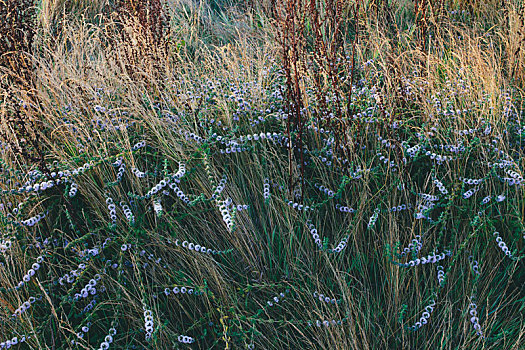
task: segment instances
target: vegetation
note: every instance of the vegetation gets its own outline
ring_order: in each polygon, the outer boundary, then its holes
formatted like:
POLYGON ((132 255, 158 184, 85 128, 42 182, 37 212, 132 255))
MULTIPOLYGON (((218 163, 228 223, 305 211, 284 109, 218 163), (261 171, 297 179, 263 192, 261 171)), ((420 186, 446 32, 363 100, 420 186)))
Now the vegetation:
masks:
POLYGON ((525 5, 520 0, 293 0, 279 1, 177 0, 41 0, 0 0, 0 13, 5 20, 0 28, 0 348, 61 349, 161 349, 173 348, 276 349, 523 349, 525 334, 525 203, 523 174, 525 163, 525 5))

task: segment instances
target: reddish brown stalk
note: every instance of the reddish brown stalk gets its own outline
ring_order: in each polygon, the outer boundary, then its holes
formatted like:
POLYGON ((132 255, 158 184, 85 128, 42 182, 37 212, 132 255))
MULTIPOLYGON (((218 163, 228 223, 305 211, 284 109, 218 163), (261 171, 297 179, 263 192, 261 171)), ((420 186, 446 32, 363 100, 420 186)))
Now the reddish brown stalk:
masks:
POLYGON ((345 114, 349 114, 352 97, 352 87, 354 83, 356 54, 359 24, 360 1, 355 2, 350 8, 351 0, 287 0, 284 7, 285 15, 280 17, 281 21, 279 36, 283 69, 286 81, 286 103, 288 116, 287 131, 290 140, 289 149, 289 168, 290 184, 292 184, 292 162, 295 155, 300 163, 301 181, 304 187, 304 136, 305 116, 302 115, 305 102, 301 86, 303 65, 309 67, 313 78, 316 103, 309 104, 316 107, 310 110, 317 121, 318 127, 331 130, 334 135, 335 152, 347 157, 349 122, 344 120, 345 114), (352 8, 355 33, 352 44, 352 59, 350 92, 341 79, 341 73, 347 65, 344 45, 348 35, 347 11, 352 8), (343 109, 346 100, 347 108, 343 109))
POLYGON ((8 86, 14 84, 21 87, 26 90, 31 88, 34 76, 32 62, 28 55, 31 51, 35 32, 35 28, 36 8, 33 0, 0 0, 0 15, 2 19, 0 22, 0 65, 7 69, 7 74, 4 75, 5 70, 1 72, 2 79, 1 84, 8 86))
POLYGON ((428 4, 428 0, 417 0, 415 4, 415 11, 416 25, 419 31, 418 36, 419 45, 422 52, 426 52, 426 41, 428 26, 426 15, 428 4))
POLYGON ((121 37, 123 45, 125 60, 125 67, 128 73, 133 75, 137 71, 136 67, 139 63, 144 62, 151 66, 148 73, 158 77, 162 74, 164 66, 162 63, 164 57, 167 57, 169 49, 169 39, 170 29, 168 12, 164 10, 162 0, 119 0, 116 4, 116 11, 119 21, 123 24, 128 24, 128 29, 121 28, 119 33, 121 37))
POLYGON ((36 126, 29 116, 28 112, 32 107, 30 103, 26 101, 26 106, 22 107, 13 94, 8 91, 6 95, 6 102, 0 117, 5 123, 5 125, 10 132, 10 134, 5 130, 0 130, 0 136, 10 147, 13 152, 18 155, 28 164, 33 164, 38 166, 39 170, 50 177, 50 174, 45 157, 45 153, 41 146, 43 143, 41 139, 42 136, 40 128, 36 126), (22 112, 24 107, 28 111, 22 112))
MULTIPOLYGON (((351 118, 354 111, 351 109, 353 88, 355 77, 355 58, 359 35, 359 19, 360 1, 357 1, 353 8, 354 28, 355 36, 352 42, 351 72, 350 83, 349 91, 347 99, 347 117, 351 118)), ((345 130, 345 143, 344 156, 346 156, 349 151, 345 148, 348 144, 346 132, 350 125, 346 125, 345 130)), ((356 130, 355 135, 359 136, 360 134, 361 122, 358 118, 356 125, 356 130)), ((355 141, 351 142, 352 148, 351 152, 355 149, 355 141)))

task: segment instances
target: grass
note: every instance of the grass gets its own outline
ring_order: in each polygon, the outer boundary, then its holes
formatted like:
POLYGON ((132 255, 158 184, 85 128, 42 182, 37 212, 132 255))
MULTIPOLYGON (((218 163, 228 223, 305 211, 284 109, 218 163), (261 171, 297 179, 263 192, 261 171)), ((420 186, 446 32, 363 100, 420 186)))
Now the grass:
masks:
MULTIPOLYGON (((413 1, 349 1, 331 17, 334 3, 318 1, 322 32, 314 32, 312 9, 292 0, 297 18, 284 8, 272 13, 270 2, 199 1, 173 0, 162 4, 163 21, 118 14, 126 2, 43 1, 36 4, 36 19, 26 18, 36 31, 23 62, 2 47, 0 263, 0 348, 74 349, 259 348, 380 349, 415 348, 521 349, 525 334, 524 311, 525 202, 523 188, 524 148, 523 94, 524 6, 518 1, 415 1, 426 5, 423 22, 413 1), (21 75, 13 67, 31 61, 31 76, 21 75), (339 31, 332 31, 338 19, 342 20, 339 31), (151 32, 158 25, 162 38, 151 32), (296 28, 287 32, 293 18, 296 28)), ((157 1, 143 2, 145 14, 156 8, 157 1)))

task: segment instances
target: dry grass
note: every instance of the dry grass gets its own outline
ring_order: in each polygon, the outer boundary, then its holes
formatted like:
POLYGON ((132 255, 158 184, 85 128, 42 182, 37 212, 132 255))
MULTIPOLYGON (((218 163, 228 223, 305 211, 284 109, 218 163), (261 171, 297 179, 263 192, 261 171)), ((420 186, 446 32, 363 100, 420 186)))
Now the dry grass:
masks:
MULTIPOLYGON (((16 336, 31 335, 24 346, 41 349, 99 348, 112 326, 117 332, 109 348, 184 348, 179 335, 194 337, 191 348, 315 348, 324 349, 443 348, 518 349, 525 333, 523 278, 525 204, 522 185, 511 186, 497 178, 510 175, 486 165, 504 159, 493 147, 505 152, 511 169, 523 177, 523 52, 523 7, 516 2, 501 7, 500 2, 431 2, 425 47, 420 44, 411 1, 397 2, 388 8, 380 1, 361 1, 358 17, 359 40, 344 42, 346 54, 355 53, 355 67, 335 50, 319 75, 308 69, 300 71, 300 89, 286 96, 286 65, 281 65, 283 45, 277 42, 278 17, 271 17, 262 5, 222 7, 211 1, 173 0, 164 5, 170 33, 159 49, 147 28, 137 17, 118 17, 106 12, 110 2, 43 1, 39 9, 39 30, 34 43, 32 90, 9 86, 11 93, 24 100, 29 107, 8 106, 39 125, 32 135, 44 152, 50 172, 74 170, 89 162, 92 166, 49 190, 33 194, 17 190, 40 182, 31 171, 38 168, 11 145, 23 142, 2 118, 2 141, 0 269, 0 342, 16 336), (320 133, 322 110, 316 89, 323 91, 323 98, 341 93, 339 106, 329 101, 326 107, 347 121, 345 131, 354 142, 352 152, 341 153, 328 141, 335 133, 320 133), (286 113, 294 102, 280 97, 300 98, 309 110, 302 115, 306 167, 299 169, 299 155, 288 150, 286 113), (177 184, 191 204, 181 201, 176 190, 146 196, 160 181, 175 174, 184 163, 187 171, 177 184), (443 262, 407 268, 394 265, 436 252, 451 251, 443 262), (416 219, 416 206, 424 202, 417 192, 439 196, 435 207, 426 212, 433 220, 416 219), (458 157, 438 164, 423 152, 410 157, 409 148, 417 144, 432 152, 458 157), (200 253, 175 245, 178 239, 226 252, 217 255, 200 253), (164 288, 183 287, 206 291, 204 295, 164 296, 164 288), (392 257, 396 247, 404 247, 421 235, 421 251, 392 257), (14 289, 39 256, 45 256, 40 268, 25 286, 14 289), (416 331, 411 329, 433 299, 437 302, 427 324, 416 331), (462 198, 469 188, 461 178, 486 179, 471 199, 462 198), (96 296, 72 300, 99 273, 96 296), (229 198, 234 205, 250 205, 248 210, 228 210, 233 227, 219 208, 229 198), (468 305, 475 300, 483 337, 476 335, 468 305), (63 288, 59 279, 82 263, 87 268, 63 288), (240 141, 239 136, 277 132, 276 140, 240 141), (498 231, 516 259, 506 258, 491 234, 498 231), (218 135, 247 149, 227 155, 218 135), (146 337, 144 310, 152 310, 153 335, 146 337), (37 301, 17 318, 10 315, 32 296, 37 301), (310 222, 325 239, 318 248, 311 236, 310 222), (33 227, 23 221, 47 210, 45 218, 33 227), (454 153, 430 145, 462 145, 466 150, 454 153), (297 211, 288 201, 314 206, 314 211, 297 211), (388 209, 411 202, 413 211, 394 212, 388 209), (131 224, 119 201, 129 204, 135 221, 131 224), (108 196, 116 203, 115 225, 108 209, 108 196), (442 196, 432 181, 439 179, 450 193, 442 196), (118 181, 119 167, 111 164, 121 158, 127 169, 118 181), (443 265, 447 281, 438 283, 437 264, 443 265), (316 292, 340 301, 334 304, 318 300, 316 292), (347 244, 340 253, 329 252, 344 238, 347 244), (318 189, 319 183, 338 194, 330 197, 318 189), (341 212, 336 204, 355 208, 354 214, 341 212), (214 196, 222 178, 227 177, 222 194, 214 196), (294 181, 303 173, 304 186, 289 186, 294 181), (84 250, 98 248, 98 254, 87 259, 84 250), (266 199, 262 190, 269 180, 271 197, 266 199), (329 73, 330 62, 339 62, 338 71, 329 73), (154 212, 155 200, 162 203, 162 214, 154 212), (89 311, 81 312, 92 299, 97 301, 89 311), (368 107, 377 122, 366 121, 368 107), (133 175, 132 168, 146 173, 144 178, 133 175), (327 165, 332 156, 349 155, 327 165), (378 136, 396 145, 388 149, 378 136), (464 111, 453 117, 443 110, 464 111), (377 208, 378 221, 368 225, 377 208), (473 269, 472 260, 478 261, 480 274, 473 269), (489 204, 480 204, 487 195, 493 196, 489 204), (89 324, 83 339, 76 336, 89 324), (350 107, 346 98, 351 80, 350 107), (395 166, 382 163, 385 155, 395 166), (75 196, 70 196, 71 187, 79 188, 75 196), (337 322, 329 326, 321 325, 324 320, 337 322), (458 132, 476 128, 472 135, 458 132), (134 146, 144 139, 146 147, 134 146), (443 12, 432 11, 443 4, 443 12)), ((304 45, 301 67, 321 57, 304 45)), ((7 99, 2 99, 3 115, 8 113, 7 99)), ((36 148, 26 142, 26 150, 33 155, 36 148)), ((312 39, 306 27, 302 40, 312 39)))

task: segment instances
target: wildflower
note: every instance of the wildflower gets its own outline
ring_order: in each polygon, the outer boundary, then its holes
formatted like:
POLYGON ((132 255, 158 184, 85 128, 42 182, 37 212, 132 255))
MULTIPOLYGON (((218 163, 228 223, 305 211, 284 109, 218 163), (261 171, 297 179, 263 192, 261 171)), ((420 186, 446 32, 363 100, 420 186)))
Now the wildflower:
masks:
POLYGON ((180 335, 179 335, 177 339, 179 342, 184 343, 190 344, 194 342, 194 338, 188 336, 180 335))
POLYGON ((469 305, 470 310, 469 313, 472 317, 470 318, 470 322, 472 323, 477 335, 481 337, 483 337, 483 333, 482 333, 480 324, 479 323, 479 319, 477 316, 477 305, 473 302, 472 301, 469 305))

